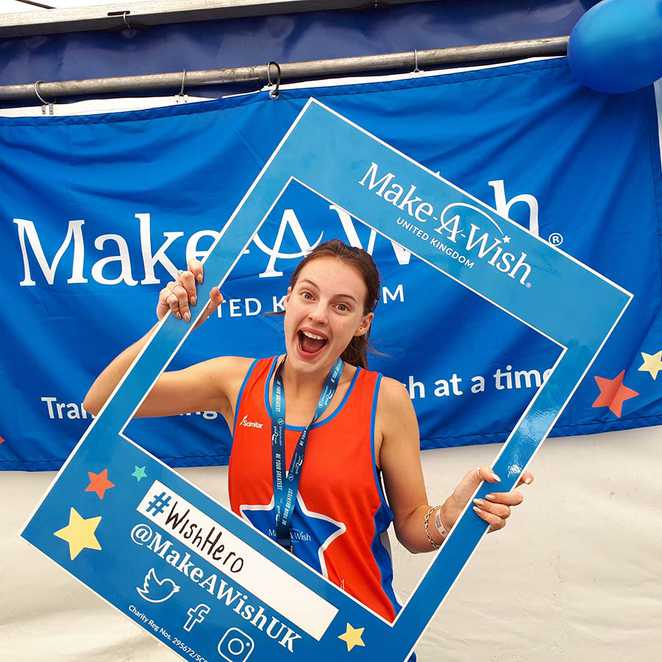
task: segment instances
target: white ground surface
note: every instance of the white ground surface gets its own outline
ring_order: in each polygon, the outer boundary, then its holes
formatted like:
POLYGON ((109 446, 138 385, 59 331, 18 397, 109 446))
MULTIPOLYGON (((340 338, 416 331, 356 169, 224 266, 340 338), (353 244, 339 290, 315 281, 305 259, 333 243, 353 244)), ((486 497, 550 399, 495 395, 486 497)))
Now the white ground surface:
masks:
MULTIPOLYGON (((662 648, 662 427, 547 441, 532 465, 537 481, 525 491, 527 496, 504 531, 487 536, 417 647, 419 661, 556 662, 560 660, 658 662, 662 648)), ((156 662, 177 657, 16 535, 51 480, 54 473, 0 473, 0 560, 0 660, 16 662, 74 662, 156 662)), ((498 445, 424 452, 423 463, 431 503, 439 502, 467 469, 495 458, 498 445)), ((429 555, 411 555, 393 540, 396 590, 404 600, 432 559, 429 555)), ((184 469, 184 475, 227 505, 226 468, 184 469)))

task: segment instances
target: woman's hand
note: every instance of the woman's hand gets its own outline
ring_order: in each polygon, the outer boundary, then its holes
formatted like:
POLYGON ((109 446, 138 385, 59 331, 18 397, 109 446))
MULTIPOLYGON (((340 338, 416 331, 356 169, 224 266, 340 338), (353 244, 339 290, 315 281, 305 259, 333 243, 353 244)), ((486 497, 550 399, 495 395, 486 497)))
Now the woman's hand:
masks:
MULTIPOLYGON (((499 480, 489 467, 479 467, 467 473, 456 487, 453 493, 442 506, 441 513, 443 522, 450 530, 481 482, 485 481, 498 484, 499 480)), ((503 528, 511 512, 511 508, 522 503, 525 498, 518 490, 510 492, 494 492, 486 495, 485 499, 474 499, 473 509, 476 514, 490 525, 489 531, 492 532, 503 528)), ((523 484, 531 484, 535 477, 529 472, 525 470, 520 477, 517 487, 523 484)))
MULTIPOLYGON (((190 323, 191 317, 190 307, 196 305, 197 301, 196 285, 203 283, 203 264, 193 257, 188 263, 188 270, 179 272, 176 280, 170 282, 161 290, 157 304, 156 313, 159 320, 169 311, 176 317, 190 323)), ((217 286, 210 291, 210 300, 203 314, 196 323, 195 328, 204 322, 218 307, 223 302, 223 298, 217 286)))

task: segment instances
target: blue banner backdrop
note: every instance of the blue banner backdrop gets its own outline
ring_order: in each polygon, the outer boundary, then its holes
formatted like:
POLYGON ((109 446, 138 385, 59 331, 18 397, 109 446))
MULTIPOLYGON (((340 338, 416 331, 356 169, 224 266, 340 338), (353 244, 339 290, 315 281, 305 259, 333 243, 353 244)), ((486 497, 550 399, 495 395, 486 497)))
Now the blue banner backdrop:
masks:
MULTIPOLYGON (((551 434, 579 434, 662 423, 662 400, 655 379, 662 366, 662 322, 660 318, 660 222, 662 195, 655 103, 652 88, 622 96, 604 96, 576 86, 563 59, 383 83, 285 91, 277 101, 260 94, 171 108, 96 116, 0 120, 0 206, 6 258, 0 266, 4 291, 0 469, 57 469, 91 420, 80 405, 89 384, 110 358, 152 326, 157 293, 191 254, 203 257, 231 213, 311 94, 514 220, 634 293, 634 300, 551 434)), ((559 354, 557 346, 454 283, 437 278, 429 266, 352 218, 345 211, 294 185, 282 196, 224 286, 225 304, 181 349, 171 369, 218 354, 266 356, 282 350, 282 319, 277 315, 292 269, 308 248, 337 236, 373 252, 382 273, 383 291, 374 329, 371 366, 407 384, 419 417, 423 448, 503 441, 559 354)), ((126 432, 173 467, 226 463, 230 434, 216 412, 198 412, 168 420, 147 419, 132 422, 126 432)), ((490 242, 476 242, 471 250, 489 260, 496 251, 490 242)))

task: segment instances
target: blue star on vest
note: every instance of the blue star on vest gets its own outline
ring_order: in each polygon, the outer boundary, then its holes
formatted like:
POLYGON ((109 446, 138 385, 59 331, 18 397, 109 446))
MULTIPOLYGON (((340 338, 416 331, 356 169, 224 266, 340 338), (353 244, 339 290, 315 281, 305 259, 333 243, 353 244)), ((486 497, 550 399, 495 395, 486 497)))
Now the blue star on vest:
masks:
MULTIPOLYGON (((292 529, 291 534, 292 544, 295 556, 324 576, 328 577, 324 556, 324 552, 334 539, 346 532, 346 525, 320 513, 311 512, 306 506, 300 494, 298 494, 296 503, 292 516, 292 529)), ((275 515, 274 500, 273 495, 268 505, 240 505, 239 509, 243 518, 270 538, 275 539, 275 515)))

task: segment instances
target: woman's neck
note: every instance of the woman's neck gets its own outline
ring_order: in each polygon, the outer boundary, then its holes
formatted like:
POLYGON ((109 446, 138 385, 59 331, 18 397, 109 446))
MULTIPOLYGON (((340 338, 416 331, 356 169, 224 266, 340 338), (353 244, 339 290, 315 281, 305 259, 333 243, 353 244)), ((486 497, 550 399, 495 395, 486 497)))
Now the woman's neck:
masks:
POLYGON ((319 371, 310 373, 306 372, 298 371, 289 363, 285 361, 282 373, 284 388, 289 397, 308 398, 315 399, 319 397, 329 371, 323 368, 319 371))

